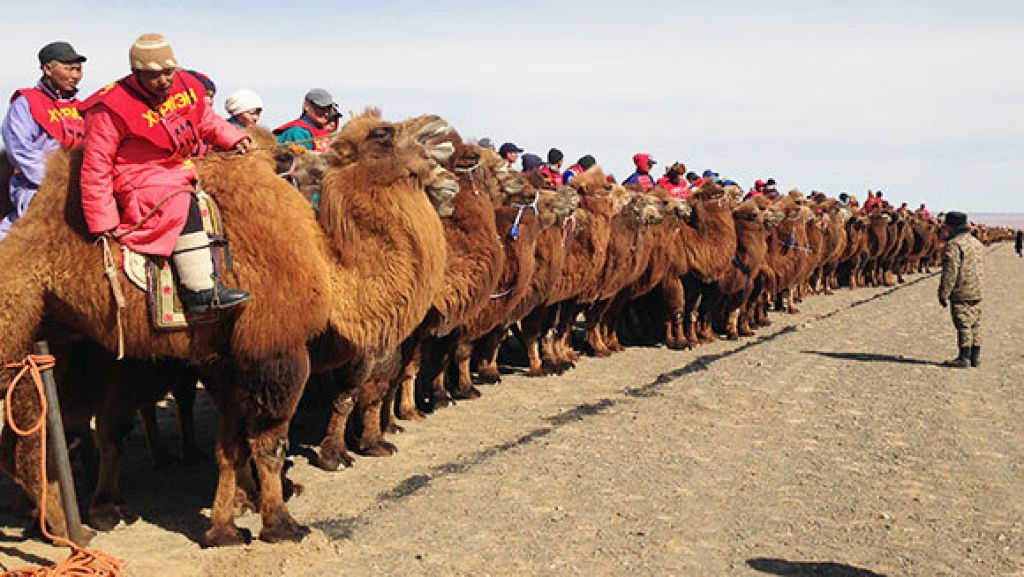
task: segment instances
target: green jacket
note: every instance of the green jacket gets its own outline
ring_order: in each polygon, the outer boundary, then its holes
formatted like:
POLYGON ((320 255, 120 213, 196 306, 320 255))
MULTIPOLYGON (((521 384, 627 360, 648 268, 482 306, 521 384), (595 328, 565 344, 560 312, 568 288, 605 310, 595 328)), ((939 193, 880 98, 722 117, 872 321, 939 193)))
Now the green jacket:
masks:
POLYGON ((942 263, 942 276, 939 284, 938 295, 940 300, 953 302, 978 301, 982 299, 982 286, 983 244, 965 230, 947 241, 942 263))

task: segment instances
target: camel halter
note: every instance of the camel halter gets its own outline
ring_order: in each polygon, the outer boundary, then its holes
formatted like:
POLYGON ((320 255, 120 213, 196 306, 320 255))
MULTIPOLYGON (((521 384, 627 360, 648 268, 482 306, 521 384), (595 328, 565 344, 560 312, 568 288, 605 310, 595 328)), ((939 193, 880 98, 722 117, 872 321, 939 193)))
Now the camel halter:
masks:
POLYGON ((294 186, 298 187, 298 181, 296 177, 295 173, 298 163, 298 157, 294 155, 291 164, 287 171, 282 172, 277 175, 283 178, 294 186))
POLYGON ((570 234, 575 232, 577 224, 576 214, 574 210, 572 213, 563 220, 562 227, 562 244, 563 248, 567 245, 567 241, 570 234))
POLYGON ((514 241, 517 241, 519 237, 521 219, 526 209, 532 209, 535 214, 539 216, 538 204, 539 200, 540 192, 538 189, 535 193, 533 201, 528 204, 514 203, 510 203, 510 206, 518 208, 518 211, 509 233, 510 238, 514 241))
POLYGON ((453 171, 460 173, 466 174, 472 188, 472 193, 476 196, 480 196, 479 188, 474 177, 474 173, 480 166, 479 160, 473 166, 466 168, 455 167, 453 171))

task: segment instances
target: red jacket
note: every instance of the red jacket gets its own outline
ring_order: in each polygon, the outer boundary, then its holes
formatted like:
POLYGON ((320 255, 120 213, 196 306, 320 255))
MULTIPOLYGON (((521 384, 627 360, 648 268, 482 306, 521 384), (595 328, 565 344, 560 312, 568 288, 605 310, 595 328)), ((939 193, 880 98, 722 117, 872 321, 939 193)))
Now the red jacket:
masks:
POLYGON ((663 176, 657 180, 657 185, 665 189, 673 198, 682 199, 686 199, 690 194, 690 190, 685 179, 680 178, 678 182, 674 184, 669 180, 667 176, 663 176))
POLYGON ((80 102, 76 99, 58 100, 40 89, 34 87, 17 90, 11 98, 12 103, 19 95, 26 97, 33 118, 48 135, 60 142, 61 146, 66 149, 76 148, 82 144, 84 137, 84 122, 79 110, 80 102))
POLYGON ((194 77, 178 72, 169 96, 163 103, 154 102, 133 77, 129 76, 109 85, 88 99, 84 107, 86 124, 85 148, 81 173, 81 199, 84 215, 90 232, 98 234, 113 230, 126 231, 138 223, 162 200, 169 199, 136 230, 123 236, 120 241, 135 251, 145 254, 169 256, 186 220, 190 199, 188 194, 170 196, 174 191, 194 191, 196 176, 192 159, 202 154, 204 141, 222 149, 229 149, 246 137, 245 132, 222 119, 206 106, 203 99, 204 87, 194 77))
POLYGON ((545 178, 549 185, 556 188, 562 186, 563 182, 563 174, 549 165, 544 165, 538 170, 545 178))

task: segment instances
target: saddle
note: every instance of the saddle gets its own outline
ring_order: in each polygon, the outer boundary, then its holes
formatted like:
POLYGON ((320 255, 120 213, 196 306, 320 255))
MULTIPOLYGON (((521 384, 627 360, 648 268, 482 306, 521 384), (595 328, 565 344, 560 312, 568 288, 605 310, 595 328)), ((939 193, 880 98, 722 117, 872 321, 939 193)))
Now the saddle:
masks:
MULTIPOLYGON (((126 276, 133 285, 147 294, 147 303, 153 327, 159 330, 182 330, 193 326, 214 323, 218 318, 218 311, 190 314, 186 314, 178 296, 178 278, 169 258, 140 254, 122 245, 122 267, 126 276)), ((213 198, 200 190, 196 195, 205 231, 209 236, 215 274, 220 279, 233 268, 230 252, 224 231, 220 210, 213 198)))

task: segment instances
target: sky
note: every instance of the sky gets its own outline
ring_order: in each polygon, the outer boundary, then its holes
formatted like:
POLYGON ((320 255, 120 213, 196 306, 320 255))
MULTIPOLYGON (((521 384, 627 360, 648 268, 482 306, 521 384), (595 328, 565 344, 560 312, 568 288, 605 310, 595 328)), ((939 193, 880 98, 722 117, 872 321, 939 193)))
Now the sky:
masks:
POLYGON ((752 1, 508 2, 407 1, 173 2, 103 2, 35 0, 4 5, 5 31, 0 37, 0 92, 7 94, 38 79, 37 50, 52 40, 67 40, 86 57, 83 96, 128 73, 127 49, 139 34, 156 31, 168 37, 181 65, 207 73, 218 84, 217 110, 223 113, 223 98, 237 88, 255 89, 266 103, 262 124, 272 129, 298 115, 304 93, 315 86, 328 89, 346 114, 373 105, 394 121, 424 113, 440 114, 465 137, 489 137, 497 143, 510 141, 543 157, 552 146, 561 149, 569 163, 587 153, 621 180, 632 172, 631 156, 646 151, 658 161, 653 174, 680 160, 697 173, 709 167, 749 188, 756 178, 775 177, 782 190, 849 192, 861 198, 867 189, 880 189, 890 202, 926 203, 933 210, 1024 213, 1024 1, 752 1))

